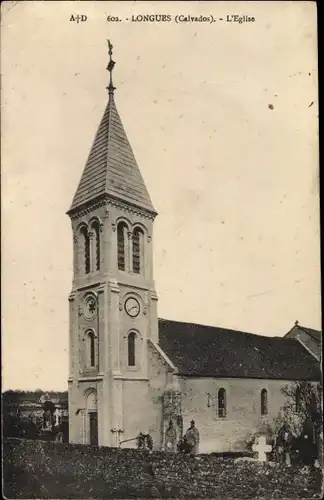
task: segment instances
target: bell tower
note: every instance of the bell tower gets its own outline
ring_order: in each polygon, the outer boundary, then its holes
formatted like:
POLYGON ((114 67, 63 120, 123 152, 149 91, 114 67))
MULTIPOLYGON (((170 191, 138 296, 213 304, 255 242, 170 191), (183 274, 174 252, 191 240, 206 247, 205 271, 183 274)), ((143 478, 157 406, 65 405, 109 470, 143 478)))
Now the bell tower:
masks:
POLYGON ((109 60, 107 69, 109 73, 108 101, 71 206, 67 213, 71 220, 73 236, 73 277, 72 288, 69 298, 70 323, 69 344, 69 424, 70 442, 116 446, 119 440, 131 438, 138 433, 148 400, 148 341, 158 342, 157 298, 153 278, 153 259, 152 242, 153 222, 157 214, 152 204, 116 107, 112 74, 115 63, 112 59, 112 45, 108 40, 109 60))

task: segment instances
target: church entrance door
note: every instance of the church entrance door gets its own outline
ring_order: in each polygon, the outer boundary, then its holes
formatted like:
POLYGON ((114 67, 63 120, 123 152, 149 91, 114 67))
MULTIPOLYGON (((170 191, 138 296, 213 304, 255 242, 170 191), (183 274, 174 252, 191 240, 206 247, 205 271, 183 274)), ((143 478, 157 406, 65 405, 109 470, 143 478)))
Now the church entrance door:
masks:
POLYGON ((89 415, 89 421, 90 441, 90 445, 94 445, 97 446, 98 444, 98 419, 97 412, 91 412, 87 415, 89 415))

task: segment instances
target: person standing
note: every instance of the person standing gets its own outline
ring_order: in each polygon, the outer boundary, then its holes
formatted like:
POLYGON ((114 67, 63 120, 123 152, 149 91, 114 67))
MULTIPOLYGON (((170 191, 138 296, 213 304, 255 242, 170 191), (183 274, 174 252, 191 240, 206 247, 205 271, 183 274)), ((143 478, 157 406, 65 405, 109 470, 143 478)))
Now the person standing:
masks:
POLYGON ((281 461, 286 465, 290 467, 291 465, 291 460, 290 456, 292 447, 293 435, 288 424, 284 423, 280 429, 277 436, 276 445, 281 461))
POLYGON ((188 445, 191 446, 191 453, 194 454, 198 454, 199 450, 199 444, 200 438, 198 429, 195 426, 195 422, 193 419, 190 423, 190 427, 188 429, 185 434, 185 438, 188 445))
POLYGON ((309 418, 304 421, 303 428, 300 438, 299 444, 299 448, 301 460, 304 465, 314 465, 316 459, 318 454, 317 451, 317 447, 316 442, 314 425, 310 418, 309 418))

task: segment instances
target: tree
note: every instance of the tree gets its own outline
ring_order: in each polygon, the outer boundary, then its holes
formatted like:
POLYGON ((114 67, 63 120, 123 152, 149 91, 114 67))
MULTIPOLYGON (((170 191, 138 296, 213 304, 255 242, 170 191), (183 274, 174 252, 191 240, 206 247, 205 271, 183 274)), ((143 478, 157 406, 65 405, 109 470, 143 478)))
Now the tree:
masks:
POLYGON ((55 404, 51 401, 45 401, 43 405, 43 408, 44 412, 48 412, 49 411, 52 415, 55 411, 55 404))
POLYGON ((323 411, 322 388, 322 383, 318 382, 302 381, 304 382, 295 382, 285 386, 281 391, 285 395, 286 399, 282 412, 275 420, 275 426, 277 431, 285 421, 288 424, 296 438, 299 438, 303 433, 307 433, 317 446, 319 459, 322 460, 323 448, 323 411))
POLYGON ((43 424, 45 428, 46 422, 48 422, 52 428, 54 424, 54 419, 55 405, 52 401, 48 400, 44 402, 43 407, 43 412, 44 410, 43 417, 43 424))

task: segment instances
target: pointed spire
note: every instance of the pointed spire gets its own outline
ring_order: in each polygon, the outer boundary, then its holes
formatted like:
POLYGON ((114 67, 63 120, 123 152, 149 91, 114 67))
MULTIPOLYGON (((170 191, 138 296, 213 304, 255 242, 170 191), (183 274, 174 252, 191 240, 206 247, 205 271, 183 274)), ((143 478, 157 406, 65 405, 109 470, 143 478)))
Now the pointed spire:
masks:
POLYGON ((111 40, 107 40, 108 46, 109 62, 107 68, 110 74, 109 83, 108 87, 107 87, 109 95, 111 98, 114 94, 114 90, 117 88, 113 86, 112 76, 112 72, 114 68, 115 64, 115 63, 112 58, 112 52, 113 46, 110 41, 111 40))
POLYGON ((112 44, 107 39, 110 59, 107 68, 110 74, 110 81, 107 88, 109 92, 109 99, 93 143, 81 178, 68 214, 70 214, 81 207, 91 203, 99 198, 104 197, 118 200, 141 209, 154 216, 157 214, 154 208, 137 163, 116 107, 114 96, 114 88, 112 80, 112 71, 115 63, 112 59, 112 44))

